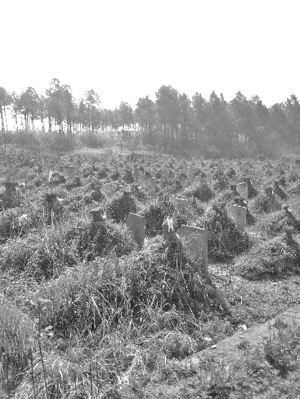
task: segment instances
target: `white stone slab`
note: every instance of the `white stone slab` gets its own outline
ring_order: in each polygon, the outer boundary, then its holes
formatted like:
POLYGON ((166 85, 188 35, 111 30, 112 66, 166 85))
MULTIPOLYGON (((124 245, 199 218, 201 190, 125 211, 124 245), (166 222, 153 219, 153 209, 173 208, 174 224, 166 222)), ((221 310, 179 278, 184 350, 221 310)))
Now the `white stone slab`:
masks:
POLYGON ((187 199, 183 198, 176 198, 176 209, 182 214, 186 214, 187 210, 187 207, 188 203, 187 199))
POLYGON ((185 247, 190 253, 193 260, 201 265, 201 271, 207 275, 208 255, 208 242, 207 231, 203 228, 199 228, 185 225, 181 225, 179 232, 179 234, 183 241, 185 247))
POLYGON ((145 235, 145 218, 139 215, 134 214, 130 212, 127 217, 126 222, 126 224, 129 229, 132 233, 134 239, 140 247, 144 245, 145 235))
POLYGON ((237 185, 237 189, 240 195, 245 198, 247 199, 248 197, 248 184, 245 182, 241 182, 243 183, 238 183, 237 185))
POLYGON ((246 207, 244 207, 236 205, 232 205, 230 209, 232 216, 236 222, 239 228, 239 229, 244 230, 244 229, 246 225, 246 215, 247 211, 246 207))

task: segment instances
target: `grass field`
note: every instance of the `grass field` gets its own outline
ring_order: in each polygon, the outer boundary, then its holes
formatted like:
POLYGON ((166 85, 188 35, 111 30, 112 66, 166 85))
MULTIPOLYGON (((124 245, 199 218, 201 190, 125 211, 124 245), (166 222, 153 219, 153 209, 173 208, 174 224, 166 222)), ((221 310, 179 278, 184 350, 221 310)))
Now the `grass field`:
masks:
POLYGON ((218 369, 207 359, 198 375, 180 365, 180 361, 243 329, 266 321, 300 301, 300 256, 300 165, 295 158, 236 160, 183 159, 138 149, 135 153, 98 143, 103 148, 91 149, 67 143, 63 152, 54 139, 41 142, 33 137, 32 141, 8 146, 0 162, 0 398, 88 398, 155 397, 156 387, 181 383, 183 389, 177 393, 167 390, 158 397, 241 398, 299 398, 299 328, 279 328, 263 346, 243 355, 240 362, 229 370, 221 359, 218 369), (204 275, 178 237, 167 244, 162 235, 162 224, 167 216, 175 215, 175 197, 188 198, 186 214, 176 212, 175 231, 184 223, 206 228, 208 233, 208 275, 204 275), (242 232, 230 216, 230 206, 243 200, 234 187, 246 178, 252 178, 247 203, 247 226, 242 232), (146 240, 142 249, 137 246, 123 220, 129 211, 144 215, 146 223, 146 240), (47 214, 45 207, 46 193, 55 199, 54 212, 47 214), (155 177, 157 182, 155 194, 151 190, 150 177, 155 177), (135 164, 139 170, 139 180, 135 182, 133 174, 135 164), (192 375, 194 387, 191 394, 188 380, 192 375))

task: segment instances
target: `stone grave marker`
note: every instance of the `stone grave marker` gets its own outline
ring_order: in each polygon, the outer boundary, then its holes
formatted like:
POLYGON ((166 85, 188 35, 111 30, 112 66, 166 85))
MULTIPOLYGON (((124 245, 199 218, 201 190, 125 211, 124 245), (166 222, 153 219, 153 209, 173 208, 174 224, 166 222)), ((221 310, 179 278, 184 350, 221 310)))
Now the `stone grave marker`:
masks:
POLYGON ((75 177, 75 173, 76 169, 74 166, 65 166, 63 169, 65 174, 67 175, 69 179, 73 179, 75 177))
POLYGON ((243 231, 246 225, 246 217, 247 209, 248 208, 237 205, 232 205, 230 209, 232 215, 238 226, 243 231))
POLYGON ((155 195, 156 191, 156 179, 155 177, 151 177, 150 180, 150 192, 153 194, 151 195, 155 195))
POLYGON ((129 213, 126 220, 126 224, 129 229, 132 233, 134 239, 139 246, 143 246, 145 238, 145 218, 139 215, 129 212, 129 213))
POLYGON ((139 179, 139 170, 138 166, 135 165, 134 168, 133 172, 134 180, 137 182, 139 179))
POLYGON ((207 274, 208 256, 208 240, 207 233, 206 229, 184 225, 181 225, 179 232, 179 234, 183 241, 184 245, 190 253, 194 261, 201 264, 201 271, 205 274, 207 274))
POLYGON ((187 210, 187 206, 188 202, 187 199, 183 198, 176 198, 176 207, 178 211, 182 214, 186 214, 187 210))
POLYGON ((237 185, 237 189, 239 193, 239 194, 247 199, 248 197, 248 184, 245 182, 241 182, 243 183, 238 183, 237 185))

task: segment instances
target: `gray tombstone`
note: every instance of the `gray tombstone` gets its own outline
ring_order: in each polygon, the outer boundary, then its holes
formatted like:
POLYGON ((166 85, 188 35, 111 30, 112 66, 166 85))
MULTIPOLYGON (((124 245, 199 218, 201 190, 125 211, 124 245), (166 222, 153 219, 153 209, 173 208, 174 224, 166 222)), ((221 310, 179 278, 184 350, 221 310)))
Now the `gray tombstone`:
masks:
POLYGON ((151 177, 150 180, 150 192, 154 195, 156 191, 156 179, 155 177, 151 177))
POLYGON ((129 229, 132 233, 134 239, 139 246, 143 246, 145 238, 145 218, 141 216, 134 214, 130 212, 127 217, 126 222, 126 224, 129 229))
POLYGON ((75 176, 76 168, 73 166, 65 166, 63 169, 65 174, 67 175, 69 179, 73 179, 75 176))
POLYGON ((136 166, 134 166, 133 174, 134 176, 134 180, 137 182, 139 179, 139 168, 136 166))
POLYGON ((244 230, 244 229, 246 225, 246 218, 247 208, 245 207, 240 206, 236 205, 232 205, 230 209, 231 211, 232 216, 236 222, 239 228, 239 229, 244 230))
POLYGON ((188 202, 187 199, 183 198, 176 198, 176 209, 182 214, 186 214, 187 210, 187 206, 188 202))
POLYGON ((238 183, 237 185, 237 189, 239 193, 242 197, 248 198, 248 184, 245 182, 241 182, 243 183, 238 183))
POLYGON ((207 274, 208 256, 208 242, 207 231, 204 229, 185 225, 181 225, 179 232, 179 234, 183 241, 184 245, 190 253, 194 261, 201 264, 201 271, 205 274, 207 274))

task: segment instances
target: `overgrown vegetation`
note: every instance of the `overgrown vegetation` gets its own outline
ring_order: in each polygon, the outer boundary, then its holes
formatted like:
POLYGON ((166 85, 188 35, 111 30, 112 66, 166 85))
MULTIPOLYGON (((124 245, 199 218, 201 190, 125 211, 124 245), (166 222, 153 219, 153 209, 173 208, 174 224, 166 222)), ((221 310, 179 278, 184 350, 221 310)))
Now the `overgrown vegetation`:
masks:
MULTIPOLYGON (((269 161, 262 158, 253 165, 256 176, 250 198, 242 198, 235 189, 236 181, 247 181, 249 161, 224 160, 209 162, 202 159, 185 160, 161 156, 140 151, 107 152, 103 150, 60 148, 60 137, 52 148, 43 137, 32 135, 18 147, 12 134, 5 154, 0 160, 1 173, 0 252, 0 352, 1 356, 0 388, 6 393, 17 398, 63 398, 122 397, 122 389, 131 386, 142 398, 153 384, 183 380, 195 373, 173 364, 235 333, 242 325, 264 320, 278 312, 278 301, 287 307, 298 298, 299 250, 299 201, 294 179, 285 179, 285 187, 279 177, 296 175, 300 166, 291 159, 269 161), (203 263, 195 258, 180 237, 181 224, 205 228, 208 235, 208 273, 203 273, 203 263), (126 224, 129 211, 144 216, 146 238, 143 248, 138 248, 126 224), (234 204, 247 207, 247 225, 243 231, 231 216, 230 207, 234 204), (274 181, 280 181, 287 198, 272 189, 274 181), (293 295, 286 295, 286 281, 296 282, 293 295), (270 292, 275 280, 279 291, 270 292), (187 199, 182 206, 178 206, 178 198, 187 199), (169 231, 162 231, 167 222, 169 231)), ((223 397, 233 392, 247 392, 242 377, 238 377, 240 386, 225 374, 209 369, 211 383, 198 382, 201 395, 223 397)), ((283 353, 286 348, 277 349, 276 339, 265 346, 265 360, 285 376, 296 370, 295 358, 283 353)), ((73 136, 72 143, 79 144, 73 136)))

